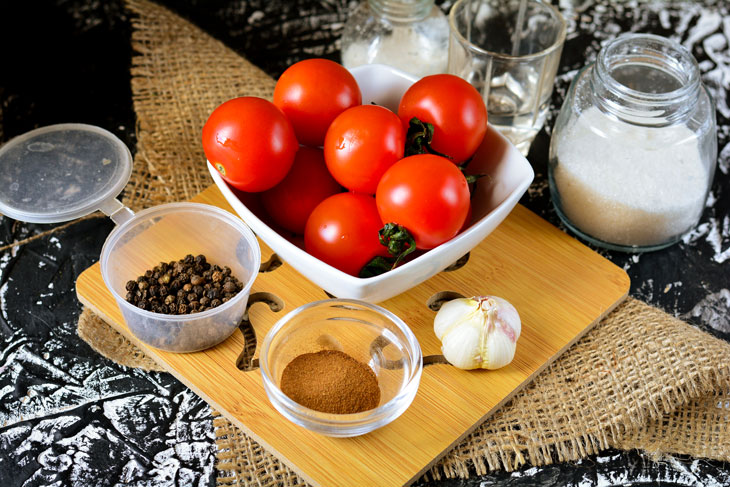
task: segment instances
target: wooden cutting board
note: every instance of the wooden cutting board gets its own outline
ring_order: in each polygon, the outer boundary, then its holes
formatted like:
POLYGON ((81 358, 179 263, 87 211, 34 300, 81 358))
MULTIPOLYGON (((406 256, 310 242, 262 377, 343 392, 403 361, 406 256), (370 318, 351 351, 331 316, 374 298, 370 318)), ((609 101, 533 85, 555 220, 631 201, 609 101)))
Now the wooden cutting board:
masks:
MULTIPOLYGON (((179 354, 165 352, 143 345, 129 331, 113 298, 103 283, 98 262, 80 275, 76 288, 79 299, 209 403, 312 484, 329 486, 380 485, 388 486, 410 484, 601 319, 627 296, 630 282, 626 272, 524 208, 519 204, 500 226, 471 252, 468 262, 458 270, 441 273, 411 290, 380 304, 406 321, 420 342, 424 356, 440 354, 440 344, 432 330, 434 313, 425 303, 439 291, 456 291, 466 296, 488 294, 504 297, 514 304, 522 317, 522 331, 513 363, 498 371, 463 371, 446 364, 425 366, 417 396, 408 410, 394 422, 369 434, 354 438, 331 438, 312 433, 286 420, 270 404, 265 394, 259 369, 247 372, 238 369, 235 362, 245 343, 238 331, 222 344, 202 352, 179 354)), ((326 298, 325 293, 286 264, 273 271, 259 274, 251 292, 270 292, 284 300, 285 308, 276 314, 263 304, 250 307, 250 317, 259 343, 279 317, 305 303, 326 298)), ((215 185, 193 199, 233 211, 215 185)), ((267 261, 273 252, 262 243, 262 259, 267 261)))

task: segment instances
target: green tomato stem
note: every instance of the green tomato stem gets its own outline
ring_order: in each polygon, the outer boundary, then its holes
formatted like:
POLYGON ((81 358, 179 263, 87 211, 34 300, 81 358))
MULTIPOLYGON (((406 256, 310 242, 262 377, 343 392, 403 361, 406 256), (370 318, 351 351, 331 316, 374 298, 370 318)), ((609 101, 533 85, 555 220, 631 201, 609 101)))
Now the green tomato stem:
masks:
POLYGON ((376 256, 363 267, 358 275, 363 278, 371 277, 382 274, 397 267, 408 254, 412 253, 416 249, 415 240, 409 231, 403 226, 393 223, 387 223, 379 232, 379 239, 381 244, 387 247, 391 257, 376 256))

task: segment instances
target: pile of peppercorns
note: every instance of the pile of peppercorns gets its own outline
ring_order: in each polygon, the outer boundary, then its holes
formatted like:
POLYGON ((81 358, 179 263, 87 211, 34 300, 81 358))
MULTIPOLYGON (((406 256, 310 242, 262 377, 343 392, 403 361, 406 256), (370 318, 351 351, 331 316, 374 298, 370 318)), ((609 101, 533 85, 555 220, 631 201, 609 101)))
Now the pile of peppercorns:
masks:
POLYGON ((205 311, 228 301, 243 289, 242 283, 232 275, 229 267, 221 267, 208 263, 204 255, 193 256, 189 254, 179 261, 162 262, 135 280, 131 280, 126 283, 126 300, 141 309, 159 313, 180 315, 205 311))

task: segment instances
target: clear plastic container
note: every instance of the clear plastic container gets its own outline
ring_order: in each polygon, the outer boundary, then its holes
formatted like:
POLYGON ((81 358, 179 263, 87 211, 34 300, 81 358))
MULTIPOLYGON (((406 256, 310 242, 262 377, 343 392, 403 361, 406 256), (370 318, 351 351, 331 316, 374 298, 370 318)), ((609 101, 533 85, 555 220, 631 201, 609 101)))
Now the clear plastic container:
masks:
POLYGON ((264 387, 273 406, 290 421, 312 431, 329 436, 347 437, 365 434, 389 423, 398 417, 410 406, 417 392, 422 371, 422 353, 418 341, 406 324, 397 316, 381 307, 355 300, 331 299, 306 304, 290 312, 276 323, 267 334, 261 346, 260 363, 264 387), (305 353, 314 353, 323 350, 338 350, 371 367, 376 375, 381 392, 380 405, 368 411, 352 414, 331 414, 310 409, 300 405, 284 394, 279 387, 282 371, 294 358, 305 353))
POLYGON ((21 221, 44 223, 66 221, 100 210, 110 217, 118 226, 110 233, 102 249, 101 262, 102 277, 115 298, 132 333, 148 345, 172 352, 192 352, 213 346, 230 336, 239 324, 245 311, 250 289, 260 266, 260 247, 252 231, 236 216, 213 206, 194 203, 177 203, 162 205, 135 214, 115 198, 127 183, 132 170, 132 154, 120 139, 102 128, 84 124, 70 123, 42 127, 16 137, 0 148, 0 212, 21 221), (210 263, 231 267, 233 275, 243 283, 243 290, 227 302, 211 310, 187 315, 166 315, 140 309, 125 301, 127 281, 135 279, 160 263, 180 260, 188 254, 204 254, 210 263))
POLYGON ((134 335, 148 345, 171 352, 192 352, 212 347, 229 337, 239 325, 245 311, 251 287, 260 267, 260 249, 254 234, 239 218, 224 210, 213 206, 195 203, 174 203, 157 206, 140 212, 116 227, 108 237, 102 249, 100 262, 102 275, 105 283, 114 296, 128 326, 134 335), (140 309, 124 299, 126 282, 135 279, 159 263, 180 260, 188 254, 204 254, 209 263, 230 267, 233 275, 243 283, 243 289, 226 303, 203 312, 181 315, 167 315, 140 309))
POLYGON ((447 18, 433 0, 363 0, 348 18, 343 29, 341 41, 342 64, 348 69, 365 64, 384 64, 398 68, 419 77, 446 72, 448 60, 448 43, 449 31, 447 18))

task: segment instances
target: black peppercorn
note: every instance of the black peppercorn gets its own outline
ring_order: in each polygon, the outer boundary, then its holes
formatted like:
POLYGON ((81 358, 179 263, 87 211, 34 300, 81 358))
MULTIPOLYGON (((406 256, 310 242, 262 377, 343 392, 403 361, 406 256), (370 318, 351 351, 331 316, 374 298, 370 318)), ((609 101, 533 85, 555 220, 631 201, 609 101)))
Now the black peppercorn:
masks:
POLYGON ((223 288, 224 292, 229 293, 233 293, 237 291, 237 287, 234 282, 230 281, 228 281, 224 283, 223 288))
POLYGON ((128 281, 125 285, 127 301, 141 308, 158 313, 181 314, 199 312, 216 307, 229 300, 243 288, 242 283, 232 276, 229 267, 222 268, 217 265, 208 263, 202 254, 194 257, 190 253, 178 261, 162 262, 134 280, 128 281))

